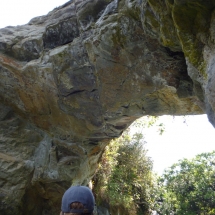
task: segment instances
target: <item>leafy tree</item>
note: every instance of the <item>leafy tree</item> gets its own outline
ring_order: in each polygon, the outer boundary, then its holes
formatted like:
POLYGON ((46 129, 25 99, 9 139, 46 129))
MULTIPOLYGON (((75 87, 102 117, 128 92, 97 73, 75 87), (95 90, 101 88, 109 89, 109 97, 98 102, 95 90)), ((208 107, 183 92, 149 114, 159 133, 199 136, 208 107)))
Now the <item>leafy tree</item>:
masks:
POLYGON ((154 198, 153 191, 155 191, 154 187, 155 181, 156 183, 155 177, 152 172, 152 161, 147 155, 147 151, 144 147, 145 142, 142 133, 144 132, 142 128, 153 126, 157 126, 159 134, 162 134, 165 130, 164 123, 158 123, 158 117, 151 116, 147 116, 137 120, 126 130, 120 138, 115 139, 107 146, 99 164, 99 167, 93 179, 94 185, 94 193, 96 196, 97 205, 102 205, 106 207, 110 207, 110 209, 115 215, 120 209, 120 214, 127 215, 138 214, 145 215, 149 214, 150 209, 154 202, 154 198))
POLYGON ((181 160, 166 170, 164 174, 160 179, 157 185, 157 189, 156 204, 155 209, 162 215, 168 214, 181 215, 215 215, 215 151, 214 151, 210 153, 203 153, 198 155, 193 159, 190 160, 186 159, 181 160))
POLYGON ((95 187, 94 188, 94 193, 95 191, 97 201, 104 203, 105 202, 109 205, 112 211, 117 208, 124 212, 122 214, 148 214, 150 203, 152 202, 151 198, 150 191, 153 186, 152 161, 146 155, 147 152, 144 148, 144 142, 143 137, 140 133, 134 134, 131 138, 128 131, 127 131, 119 138, 114 140, 108 145, 100 163, 100 166, 94 178, 95 187))

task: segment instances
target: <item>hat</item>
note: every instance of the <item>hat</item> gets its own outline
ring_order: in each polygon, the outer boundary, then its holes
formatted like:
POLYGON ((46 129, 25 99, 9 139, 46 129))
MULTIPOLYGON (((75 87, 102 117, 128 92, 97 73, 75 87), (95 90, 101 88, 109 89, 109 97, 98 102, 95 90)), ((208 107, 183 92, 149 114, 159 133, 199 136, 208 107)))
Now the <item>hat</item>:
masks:
POLYGON ((94 197, 92 192, 88 187, 84 186, 72 186, 65 192, 62 198, 62 203, 61 208, 62 212, 79 213, 92 213, 94 209, 95 202, 94 197), (79 202, 83 204, 84 205, 84 209, 71 209, 70 207, 71 203, 75 203, 73 202, 79 202))

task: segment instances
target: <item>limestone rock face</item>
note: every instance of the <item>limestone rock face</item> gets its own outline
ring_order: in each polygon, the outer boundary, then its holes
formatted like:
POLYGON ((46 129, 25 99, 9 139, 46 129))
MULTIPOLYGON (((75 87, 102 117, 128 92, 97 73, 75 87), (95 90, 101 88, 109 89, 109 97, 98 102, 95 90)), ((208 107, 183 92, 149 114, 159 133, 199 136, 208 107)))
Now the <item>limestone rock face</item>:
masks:
POLYGON ((61 197, 65 190, 72 184, 87 184, 92 177, 96 169, 98 161, 105 147, 112 138, 117 137, 136 119, 145 115, 182 115, 207 113, 211 123, 215 126, 215 118, 214 114, 215 106, 215 74, 214 70, 215 54, 215 14, 213 1, 191 0, 112 0, 73 0, 43 16, 34 18, 26 25, 14 27, 10 26, 0 30, 0 149, 0 213, 7 215, 13 214, 52 215, 59 214, 61 197))

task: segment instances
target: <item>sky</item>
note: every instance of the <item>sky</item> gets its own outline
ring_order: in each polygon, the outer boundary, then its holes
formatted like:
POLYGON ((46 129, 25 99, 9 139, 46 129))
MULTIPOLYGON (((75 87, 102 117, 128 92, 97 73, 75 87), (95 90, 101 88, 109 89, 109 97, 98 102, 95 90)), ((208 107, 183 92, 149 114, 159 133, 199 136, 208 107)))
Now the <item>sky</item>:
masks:
MULTIPOLYGON (((196 116, 186 116, 186 123, 184 123, 184 117, 161 116, 159 120, 165 124, 165 132, 161 136, 157 131, 157 127, 155 126, 144 130, 146 145, 147 150, 148 148, 148 156, 150 156, 154 162, 154 171, 161 175, 164 169, 175 163, 180 159, 187 158, 192 158, 196 155, 203 152, 209 152, 215 149, 215 131, 212 125, 209 123, 206 115, 200 115, 196 116)), ((33 18, 37 16, 45 15, 56 7, 57 7, 69 1, 65 0, 1 0, 0 7, 0 28, 8 26, 13 26, 26 24, 33 18)))
POLYGON ((0 5, 0 28, 3 28, 7 26, 13 26, 26 24, 33 18, 38 16, 45 15, 56 7, 60 6, 69 1, 70 0, 1 0, 0 5))
POLYGON ((146 144, 145 146, 148 151, 148 156, 151 157, 154 162, 153 170, 161 176, 164 170, 173 164, 178 162, 178 160, 185 158, 192 159, 198 154, 205 152, 210 152, 215 150, 215 130, 213 126, 209 122, 206 114, 202 115, 182 116, 167 116, 167 115, 159 117, 159 121, 155 124, 160 124, 161 121, 165 126, 165 131, 161 136, 158 131, 158 126, 153 126, 149 128, 145 128, 142 130, 145 138, 146 144))

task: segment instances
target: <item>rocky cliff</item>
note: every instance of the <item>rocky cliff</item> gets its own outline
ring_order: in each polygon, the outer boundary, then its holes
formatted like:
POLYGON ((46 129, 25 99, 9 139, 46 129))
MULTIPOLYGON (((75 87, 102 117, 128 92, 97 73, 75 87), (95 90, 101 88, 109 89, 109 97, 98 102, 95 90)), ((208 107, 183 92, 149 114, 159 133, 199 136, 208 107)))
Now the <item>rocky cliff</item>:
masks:
POLYGON ((61 197, 64 191, 72 184, 87 184, 94 173, 99 159, 105 147, 112 138, 117 137, 136 119, 145 115, 182 115, 207 113, 210 122, 215 126, 214 112, 215 108, 215 71, 215 2, 207 0, 73 0, 43 16, 34 18, 26 25, 0 29, 0 163, 0 213, 6 215, 16 214, 49 215, 59 214, 61 197))

